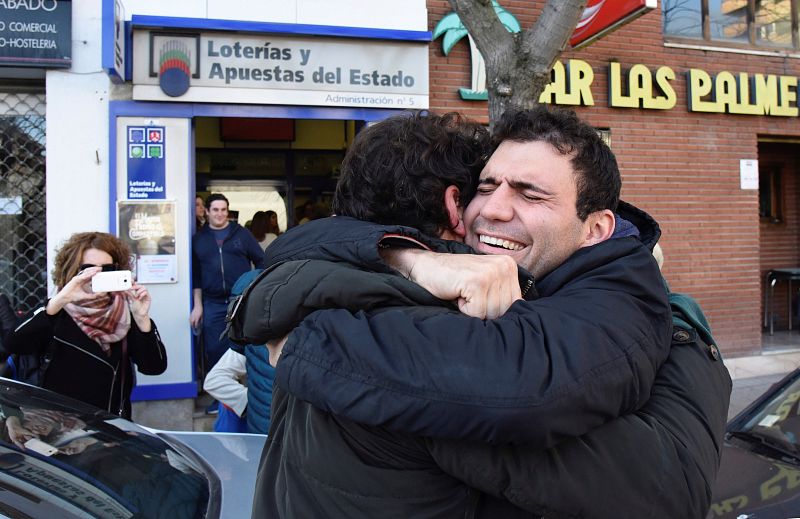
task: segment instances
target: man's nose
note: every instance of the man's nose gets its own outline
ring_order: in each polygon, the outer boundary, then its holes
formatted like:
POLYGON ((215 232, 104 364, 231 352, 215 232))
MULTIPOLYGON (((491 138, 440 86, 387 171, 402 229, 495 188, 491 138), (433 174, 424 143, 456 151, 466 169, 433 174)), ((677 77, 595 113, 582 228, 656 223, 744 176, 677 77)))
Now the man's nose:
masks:
POLYGON ((513 218, 512 196, 513 192, 507 185, 503 184, 495 189, 487 198, 481 210, 481 215, 485 218, 493 220, 508 221, 513 218))

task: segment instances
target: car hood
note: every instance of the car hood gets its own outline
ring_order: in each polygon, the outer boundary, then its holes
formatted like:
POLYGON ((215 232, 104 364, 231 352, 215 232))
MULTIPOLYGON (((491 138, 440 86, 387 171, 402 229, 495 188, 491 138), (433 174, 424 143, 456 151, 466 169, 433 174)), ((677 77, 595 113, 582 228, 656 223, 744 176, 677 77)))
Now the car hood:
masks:
POLYGON ((719 470, 713 493, 712 503, 707 519, 784 519, 797 516, 800 509, 800 465, 775 458, 776 454, 767 448, 741 440, 732 438, 725 441, 719 470))
POLYGON ((241 517, 250 515, 259 462, 266 435, 230 433, 155 431, 157 435, 169 443, 175 445, 175 441, 191 449, 211 467, 218 477, 221 487, 221 498, 220 517, 241 517))
POLYGON ((152 430, 88 405, 34 386, 0 378, 0 516, 25 517, 148 517, 166 519, 181 517, 206 517, 211 518, 250 517, 258 463, 266 436, 241 434, 174 432, 152 430))

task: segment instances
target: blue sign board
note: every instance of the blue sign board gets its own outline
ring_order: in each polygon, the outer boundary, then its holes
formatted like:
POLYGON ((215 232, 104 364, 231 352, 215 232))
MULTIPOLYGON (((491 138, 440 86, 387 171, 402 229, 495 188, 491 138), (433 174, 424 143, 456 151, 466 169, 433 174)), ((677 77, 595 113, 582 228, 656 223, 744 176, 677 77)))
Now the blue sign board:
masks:
POLYGON ((161 126, 127 126, 127 199, 133 200, 166 199, 165 183, 166 172, 165 159, 165 128, 161 126))
POLYGON ((129 23, 125 21, 125 10, 121 0, 103 0, 102 5, 102 56, 101 61, 103 69, 107 72, 112 82, 117 83, 124 83, 128 75, 127 67, 131 64, 127 54, 130 50, 128 42, 130 38, 130 30, 129 23))

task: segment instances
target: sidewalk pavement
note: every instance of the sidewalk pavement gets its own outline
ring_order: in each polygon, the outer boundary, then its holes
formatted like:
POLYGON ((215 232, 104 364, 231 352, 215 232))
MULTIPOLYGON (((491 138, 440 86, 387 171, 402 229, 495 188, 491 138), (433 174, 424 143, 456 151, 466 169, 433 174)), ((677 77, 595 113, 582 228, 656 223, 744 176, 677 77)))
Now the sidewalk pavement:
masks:
POLYGON ((733 387, 728 417, 731 418, 743 409, 756 398, 769 389, 771 385, 778 381, 791 371, 800 366, 800 350, 777 353, 767 353, 756 356, 725 359, 724 362, 733 380, 733 387))

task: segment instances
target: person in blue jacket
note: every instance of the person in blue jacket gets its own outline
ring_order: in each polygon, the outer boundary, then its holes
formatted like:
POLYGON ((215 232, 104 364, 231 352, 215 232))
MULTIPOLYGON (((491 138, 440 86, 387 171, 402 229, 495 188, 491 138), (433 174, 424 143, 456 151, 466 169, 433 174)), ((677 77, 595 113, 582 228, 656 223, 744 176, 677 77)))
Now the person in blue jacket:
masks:
POLYGON ((205 202, 207 210, 207 224, 197 231, 192 240, 192 268, 193 308, 190 315, 190 324, 195 329, 202 329, 207 371, 211 369, 225 352, 229 345, 228 341, 221 341, 220 337, 225 328, 225 317, 228 299, 232 288, 239 277, 246 272, 254 268, 264 268, 264 253, 250 232, 235 222, 229 222, 228 217, 229 202, 224 195, 216 193, 210 195, 205 202))
MULTIPOLYGON (((206 378, 204 389, 221 403, 219 415, 214 425, 214 430, 218 432, 247 432, 255 434, 267 434, 270 424, 274 368, 269 364, 268 351, 264 344, 230 344, 230 350, 226 352, 215 367, 206 378)), ((232 297, 239 296, 261 273, 263 269, 255 269, 242 275, 232 287, 232 297)))

